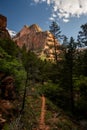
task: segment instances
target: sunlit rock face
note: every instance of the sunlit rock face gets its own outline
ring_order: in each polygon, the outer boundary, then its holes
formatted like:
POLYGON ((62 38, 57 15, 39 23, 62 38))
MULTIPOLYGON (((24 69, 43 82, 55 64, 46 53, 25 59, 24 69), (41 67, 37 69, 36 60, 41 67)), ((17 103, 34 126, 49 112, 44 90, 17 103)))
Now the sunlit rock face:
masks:
MULTIPOLYGON (((43 56, 44 58, 44 56, 48 58, 48 59, 53 58, 53 54, 54 50, 53 45, 54 47, 54 39, 52 34, 48 31, 42 31, 42 30, 38 25, 34 24, 30 26, 26 26, 26 24, 22 29, 13 39, 21 49, 24 45, 25 45, 28 51, 29 50, 36 52, 36 54, 39 56, 43 56)), ((56 45, 58 46, 59 44, 57 40, 56 41, 56 45)))
POLYGON ((10 38, 10 36, 6 28, 7 26, 7 18, 5 16, 1 15, 0 16, 0 38, 10 38))

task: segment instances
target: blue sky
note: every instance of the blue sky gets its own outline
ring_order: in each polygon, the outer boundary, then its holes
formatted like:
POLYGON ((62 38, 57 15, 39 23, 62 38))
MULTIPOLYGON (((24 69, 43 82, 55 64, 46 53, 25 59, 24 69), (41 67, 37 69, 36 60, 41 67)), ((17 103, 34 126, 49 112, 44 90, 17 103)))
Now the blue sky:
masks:
POLYGON ((63 34, 69 37, 72 36, 75 38, 76 38, 79 30, 80 32, 80 27, 81 25, 86 23, 87 21, 87 1, 85 0, 0 0, 0 14, 2 14, 6 16, 8 20, 7 23, 7 28, 14 31, 19 32, 22 28, 25 25, 38 24, 45 32, 45 30, 49 30, 49 27, 53 19, 57 21, 61 29, 62 33, 63 34))

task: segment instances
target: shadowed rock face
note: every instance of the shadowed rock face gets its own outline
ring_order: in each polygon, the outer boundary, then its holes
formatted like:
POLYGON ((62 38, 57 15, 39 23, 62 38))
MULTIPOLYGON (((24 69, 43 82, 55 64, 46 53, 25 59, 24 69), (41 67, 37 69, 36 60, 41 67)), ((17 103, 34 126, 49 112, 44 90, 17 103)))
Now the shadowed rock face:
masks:
POLYGON ((13 103, 15 100, 16 95, 15 92, 14 82, 14 78, 11 76, 6 76, 5 73, 1 72, 0 73, 0 130, 2 130, 3 127, 6 122, 11 120, 13 118, 14 110, 16 110, 15 105, 13 103))
POLYGON ((7 18, 5 16, 1 15, 0 16, 0 28, 6 28, 7 24, 7 18))
POLYGON ((1 15, 0 16, 0 38, 10 38, 10 36, 6 28, 7 26, 7 18, 5 16, 1 15))
MULTIPOLYGON (((42 30, 38 25, 34 24, 30 26, 31 27, 25 25, 22 29, 13 39, 21 49, 24 45, 25 45, 27 49, 27 50, 31 50, 35 52, 39 55, 45 54, 43 55, 45 55, 50 59, 51 56, 53 52, 54 51, 52 46, 54 46, 54 40, 53 36, 49 31, 45 31, 43 32, 42 30)), ((56 41, 56 45, 58 46, 59 44, 57 40, 56 41)))

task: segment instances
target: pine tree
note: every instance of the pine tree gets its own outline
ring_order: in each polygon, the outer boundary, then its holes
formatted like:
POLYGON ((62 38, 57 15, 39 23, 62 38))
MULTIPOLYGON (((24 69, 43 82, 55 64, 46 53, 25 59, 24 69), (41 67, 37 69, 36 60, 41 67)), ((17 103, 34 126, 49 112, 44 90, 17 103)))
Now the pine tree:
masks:
POLYGON ((49 25, 50 31, 53 35, 54 44, 53 49, 54 47, 54 58, 57 64, 58 56, 58 46, 56 40, 59 40, 59 42, 62 36, 61 35, 61 31, 59 26, 54 20, 51 25, 50 27, 49 25))
POLYGON ((67 46, 65 47, 64 52, 64 58, 63 67, 62 74, 63 72, 61 82, 65 92, 66 90, 67 92, 67 97, 68 95, 67 99, 69 100, 69 107, 73 114, 74 110, 74 93, 73 78, 73 72, 74 62, 75 58, 74 60, 75 56, 76 48, 76 44, 73 38, 71 37, 69 42, 67 46))
POLYGON ((80 46, 87 46, 87 23, 83 25, 82 24, 81 29, 83 30, 79 31, 78 38, 79 39, 77 39, 80 46))

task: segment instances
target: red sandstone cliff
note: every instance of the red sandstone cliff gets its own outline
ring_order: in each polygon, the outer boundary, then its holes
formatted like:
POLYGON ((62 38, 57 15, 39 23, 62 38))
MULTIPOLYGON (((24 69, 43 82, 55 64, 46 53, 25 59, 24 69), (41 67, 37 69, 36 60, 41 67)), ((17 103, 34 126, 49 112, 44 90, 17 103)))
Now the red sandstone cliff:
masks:
MULTIPOLYGON (((26 24, 22 29, 13 39, 17 44, 18 46, 22 48, 24 44, 26 46, 27 50, 31 50, 35 52, 39 55, 41 56, 42 55, 47 57, 48 59, 53 58, 53 54, 54 50, 52 46, 54 46, 54 40, 53 36, 49 31, 45 31, 43 32, 42 30, 38 25, 34 24, 30 26, 26 26, 26 24)), ((56 41, 56 45, 58 46, 59 44, 57 40, 56 41)))
POLYGON ((11 38, 6 28, 7 26, 7 18, 5 16, 1 15, 0 16, 0 38, 11 38))

